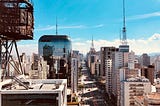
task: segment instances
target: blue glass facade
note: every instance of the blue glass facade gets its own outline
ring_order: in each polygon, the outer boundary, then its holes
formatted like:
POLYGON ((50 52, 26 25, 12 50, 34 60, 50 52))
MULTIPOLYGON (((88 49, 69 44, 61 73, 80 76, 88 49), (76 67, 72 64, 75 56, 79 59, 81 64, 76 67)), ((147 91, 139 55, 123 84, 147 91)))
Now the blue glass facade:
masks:
POLYGON ((39 40, 38 48, 39 54, 39 56, 43 57, 45 61, 47 61, 48 66, 49 64, 49 74, 47 76, 48 79, 67 79, 67 85, 70 86, 71 84, 71 52, 72 48, 71 41, 69 37, 65 35, 43 35, 39 40))
POLYGON ((42 36, 39 40, 38 50, 39 52, 39 56, 55 56, 64 57, 68 57, 70 54, 72 49, 71 42, 70 38, 68 36, 64 35, 46 35, 42 36))

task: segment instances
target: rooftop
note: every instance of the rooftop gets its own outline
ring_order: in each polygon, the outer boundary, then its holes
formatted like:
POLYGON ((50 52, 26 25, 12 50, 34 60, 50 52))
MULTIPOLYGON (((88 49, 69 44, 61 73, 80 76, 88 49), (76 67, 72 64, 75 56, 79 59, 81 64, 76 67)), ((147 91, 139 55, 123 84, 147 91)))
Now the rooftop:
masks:
POLYGON ((146 99, 148 103, 154 105, 159 106, 160 104, 160 93, 152 93, 147 95, 146 95, 145 99, 146 99))
POLYGON ((148 94, 147 97, 149 99, 156 99, 160 100, 160 93, 150 93, 152 94, 148 94))
POLYGON ((66 41, 70 41, 70 38, 66 35, 44 35, 40 37, 39 42, 48 42, 60 40, 66 41))
POLYGON ((130 82, 149 82, 149 79, 146 78, 142 76, 143 77, 135 77, 129 78, 125 81, 130 82))
POLYGON ((36 93, 41 92, 42 94, 42 91, 45 93, 49 92, 47 93, 59 92, 63 90, 66 85, 67 87, 67 80, 65 79, 24 79, 24 78, 20 76, 21 77, 16 78, 18 79, 22 82, 21 83, 17 83, 19 82, 12 80, 14 79, 9 79, 2 82, 0 82, 0 85, 1 93, 7 93, 11 92, 18 93, 36 93))

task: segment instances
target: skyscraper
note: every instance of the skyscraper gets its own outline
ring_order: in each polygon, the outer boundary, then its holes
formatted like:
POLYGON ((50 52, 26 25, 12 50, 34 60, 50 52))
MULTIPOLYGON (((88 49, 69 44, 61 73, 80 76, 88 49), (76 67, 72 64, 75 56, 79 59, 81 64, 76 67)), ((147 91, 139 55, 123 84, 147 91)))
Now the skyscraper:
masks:
POLYGON ((101 56, 101 69, 100 74, 101 76, 105 76, 106 80, 106 91, 111 94, 112 92, 112 87, 113 87, 112 83, 113 73, 113 68, 112 70, 113 66, 113 53, 117 51, 118 51, 118 49, 114 47, 101 47, 101 54, 100 52, 101 56))
POLYGON ((141 66, 146 66, 146 68, 149 64, 150 66, 150 56, 147 55, 149 54, 143 53, 140 57, 140 62, 141 66))
POLYGON ((42 57, 49 56, 57 56, 66 58, 70 55, 72 47, 70 38, 66 35, 45 35, 41 37, 40 36, 38 47, 39 56, 44 56, 42 57))
POLYGON ((71 53, 72 47, 70 38, 66 35, 43 35, 39 40, 38 48, 39 56, 44 58, 45 61, 47 61, 47 63, 49 66, 49 73, 48 78, 53 78, 68 79, 68 81, 67 82, 70 87, 71 79, 71 53))
POLYGON ((91 75, 95 75, 95 63, 97 59, 96 58, 96 51, 94 47, 94 44, 93 39, 92 37, 92 41, 89 53, 87 55, 88 66, 90 69, 90 71, 91 75))

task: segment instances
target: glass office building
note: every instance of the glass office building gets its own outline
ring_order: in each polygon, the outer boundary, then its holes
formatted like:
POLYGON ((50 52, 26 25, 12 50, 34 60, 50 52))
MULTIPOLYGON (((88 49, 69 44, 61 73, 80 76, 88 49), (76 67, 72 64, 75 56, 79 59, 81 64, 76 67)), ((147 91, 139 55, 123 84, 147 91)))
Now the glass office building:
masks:
POLYGON ((44 58, 45 61, 47 61, 47 63, 49 66, 49 74, 47 76, 48 79, 67 79, 67 83, 69 87, 71 83, 71 53, 72 47, 70 38, 66 35, 43 35, 39 40, 39 56, 44 58))
POLYGON ((66 58, 70 55, 72 47, 71 46, 71 42, 70 38, 66 35, 46 35, 42 36, 39 40, 39 48, 38 53, 39 51, 39 56, 54 56, 66 58))

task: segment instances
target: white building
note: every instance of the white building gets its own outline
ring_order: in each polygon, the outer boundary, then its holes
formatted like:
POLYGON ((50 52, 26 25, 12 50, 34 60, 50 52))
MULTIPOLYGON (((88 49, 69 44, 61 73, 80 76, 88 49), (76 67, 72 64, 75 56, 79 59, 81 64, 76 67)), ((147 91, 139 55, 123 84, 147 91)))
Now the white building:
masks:
POLYGON ((12 78, 15 80, 9 79, 4 81, 0 83, 0 106, 39 106, 67 106, 67 80, 65 79, 44 79, 46 80, 38 79, 24 79, 21 75, 20 77, 16 77, 12 78))
POLYGON ((158 57, 155 61, 155 69, 157 73, 160 71, 160 59, 158 57))
POLYGON ((47 65, 47 61, 44 61, 44 59, 42 57, 38 63, 38 75, 39 79, 47 79, 47 75, 49 74, 49 65, 47 65))
POLYGON ((121 106, 134 106, 135 104, 134 105, 134 100, 135 96, 141 96, 143 95, 151 92, 151 84, 149 80, 143 77, 136 77, 134 78, 130 78, 125 81, 124 80, 121 84, 121 99, 120 97, 121 106))
POLYGON ((109 59, 105 61, 106 71, 105 70, 106 76, 105 75, 106 79, 106 87, 105 85, 106 89, 106 92, 111 93, 112 91, 112 61, 113 60, 109 59))
POLYGON ((117 85, 120 84, 119 77, 120 76, 117 76, 119 72, 118 71, 120 70, 117 70, 121 68, 122 66, 123 68, 124 62, 123 58, 124 60, 123 52, 113 52, 115 53, 111 53, 113 54, 112 59, 112 95, 113 93, 116 97, 117 95, 117 85))
POLYGON ((134 69, 135 67, 135 54, 132 50, 130 53, 129 51, 128 58, 128 68, 130 69, 134 69))
POLYGON ((76 93, 77 92, 78 80, 78 59, 76 58, 72 58, 71 65, 71 85, 72 93, 76 93))

